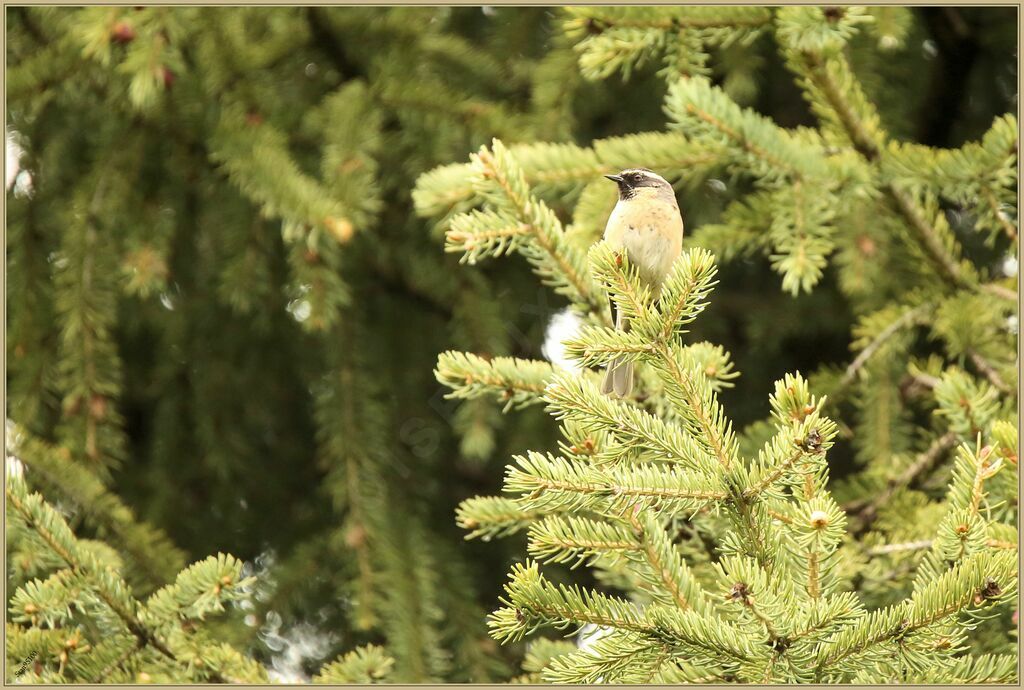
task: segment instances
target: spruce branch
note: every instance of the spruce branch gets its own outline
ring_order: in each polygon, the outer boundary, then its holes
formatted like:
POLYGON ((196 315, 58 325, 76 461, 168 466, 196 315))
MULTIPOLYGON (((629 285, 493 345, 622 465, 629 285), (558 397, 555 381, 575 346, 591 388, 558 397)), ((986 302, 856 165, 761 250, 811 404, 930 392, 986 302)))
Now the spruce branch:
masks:
POLYGON ((577 376, 563 374, 556 377, 546 390, 544 398, 556 419, 567 420, 581 424, 582 428, 593 431, 608 427, 622 443, 610 446, 600 454, 600 461, 613 462, 638 449, 647 452, 644 457, 678 464, 697 472, 706 472, 710 458, 692 438, 680 429, 639 408, 622 401, 615 401, 601 394, 594 385, 577 376))
POLYGON ((934 396, 938 406, 937 414, 945 417, 948 421, 949 429, 964 440, 975 440, 979 433, 987 432, 999 414, 1000 404, 1000 396, 998 390, 986 382, 981 382, 960 369, 950 367, 943 374, 934 387, 934 396))
POLYGON ((982 654, 977 656, 964 656, 951 659, 946 664, 931 665, 908 675, 906 683, 946 683, 962 685, 991 684, 1011 684, 1017 681, 1018 659, 1016 654, 982 654))
POLYGON ((144 522, 138 522, 131 510, 115 495, 109 492, 88 469, 63 456, 64 450, 52 447, 31 435, 25 429, 17 428, 11 436, 15 447, 11 449, 18 459, 30 468, 33 480, 53 489, 85 516, 88 521, 99 527, 102 533, 109 533, 115 542, 145 573, 150 587, 155 587, 165 582, 183 566, 184 554, 169 541, 166 535, 144 522))
POLYGON ((545 516, 546 512, 523 510, 515 501, 499 497, 473 497, 461 502, 456 512, 456 522, 462 529, 470 530, 465 539, 481 538, 485 541, 498 537, 510 535, 526 529, 545 516))
POLYGON ((866 554, 870 557, 885 555, 910 551, 926 550, 931 548, 934 540, 928 539, 918 541, 889 544, 873 547, 867 550, 866 554))
POLYGON ((664 285, 657 309, 652 309, 650 292, 639 284, 627 260, 601 243, 590 250, 590 261, 596 278, 600 284, 611 292, 617 306, 631 321, 633 332, 652 339, 649 345, 653 352, 643 353, 666 385, 669 399, 678 405, 678 410, 687 423, 687 431, 728 471, 735 451, 735 438, 700 364, 693 359, 692 353, 674 342, 681 325, 693 320, 706 307, 704 300, 713 286, 714 265, 709 252, 698 250, 685 253, 678 259, 664 285))
POLYGON ((1013 216, 1016 210, 1013 194, 1017 177, 1016 167, 1018 143, 1016 119, 1010 114, 995 120, 980 142, 970 142, 959 148, 950 150, 938 149, 902 142, 891 142, 881 162, 881 172, 884 178, 895 185, 913 192, 920 192, 929 188, 937 189, 941 196, 957 204, 977 207, 979 215, 975 228, 996 233, 1001 231, 1012 241, 1016 241, 1017 231, 1013 216))
POLYGON ((470 400, 492 395, 504 404, 504 410, 516 409, 543 402, 543 396, 549 381, 555 378, 555 369, 548 362, 503 357, 485 358, 474 354, 449 351, 439 355, 435 375, 437 381, 453 390, 446 397, 470 400))
POLYGON ((505 586, 506 596, 500 599, 505 606, 492 614, 488 622, 492 635, 501 641, 515 641, 544 625, 552 625, 564 629, 573 624, 589 624, 654 635, 655 627, 645 619, 640 609, 621 599, 573 586, 554 585, 541 575, 535 563, 515 564, 510 573, 510 580, 505 586))
POLYGON ((445 252, 462 253, 460 261, 472 265, 482 256, 490 256, 499 257, 503 254, 514 252, 520 240, 532 236, 532 230, 530 226, 491 212, 476 211, 453 218, 445 235, 445 252))
POLYGON ((971 349, 967 353, 971 361, 975 366, 989 381, 992 385, 1002 393, 1008 395, 1013 394, 1014 390, 1006 383, 992 364, 984 357, 975 350, 971 349))
POLYGON ((771 21, 771 11, 766 8, 742 7, 731 7, 721 10, 695 6, 673 7, 580 7, 566 8, 571 18, 566 24, 566 32, 582 30, 599 32, 611 28, 651 28, 667 30, 677 30, 683 28, 702 28, 761 27, 771 21))
POLYGON ((608 324, 608 317, 603 306, 603 300, 595 294, 582 259, 571 245, 566 242, 561 224, 545 203, 532 195, 521 168, 500 141, 495 139, 490 150, 484 147, 472 157, 477 192, 499 209, 506 211, 530 229, 532 242, 521 247, 520 253, 524 253, 543 282, 571 299, 574 304, 583 306, 586 311, 608 324))
POLYGON ((650 682, 671 656, 671 649, 666 643, 633 633, 616 630, 602 637, 587 648, 575 649, 570 653, 559 656, 553 659, 542 675, 542 680, 551 683, 613 683, 650 682))
POLYGON ((711 254, 705 250, 686 252, 677 260, 663 286, 657 307, 652 307, 650 292, 638 283, 627 260, 602 243, 595 246, 590 253, 591 266, 596 278, 602 286, 610 291, 617 306, 632 321, 632 330, 651 339, 650 346, 653 350, 646 358, 663 381, 668 397, 677 407, 686 424, 686 430, 727 471, 735 453, 735 438, 704 372, 704 368, 693 357, 694 351, 681 347, 675 342, 680 326, 693 320, 706 306, 705 299, 712 289, 715 269, 711 254))
POLYGON ((933 581, 919 590, 906 602, 868 614, 860 624, 848 627, 827 640, 821 645, 817 660, 819 675, 838 665, 852 663, 849 659, 873 652, 885 653, 877 647, 893 644, 917 632, 963 612, 971 612, 990 607, 1007 596, 1016 586, 1016 555, 1005 552, 975 554, 965 559, 933 581))
POLYGON ((554 640, 546 638, 539 638, 528 643, 525 657, 522 664, 525 674, 513 679, 513 683, 523 683, 540 682, 542 673, 552 666, 561 657, 577 651, 575 642, 567 640, 554 640))
POLYGON ((793 180, 825 180, 828 176, 824 158, 820 150, 807 147, 763 116, 740 108, 720 89, 703 78, 680 79, 670 85, 665 108, 673 121, 670 128, 692 132, 691 136, 706 138, 724 149, 729 155, 729 164, 737 170, 753 176, 763 184, 777 186, 793 180))
POLYGON ((695 512, 708 503, 724 499, 727 494, 718 482, 702 473, 676 469, 672 466, 646 465, 611 466, 606 470, 548 454, 530 452, 525 456, 515 456, 517 466, 508 466, 504 487, 505 492, 520 494, 519 504, 526 510, 586 510, 614 517, 633 507, 657 503, 662 509, 695 512))
MULTIPOLYGON (((72 572, 83 579, 105 605, 119 618, 141 646, 150 646, 171 661, 182 663, 167 645, 166 641, 145 625, 138 615, 139 604, 128 593, 127 585, 114 573, 104 570, 86 553, 80 550, 72 533, 62 518, 37 494, 27 494, 21 482, 9 479, 5 492, 9 506, 15 510, 25 524, 35 531, 49 549, 61 559, 72 572)), ((214 682, 225 682, 220 677, 213 677, 214 682)))
MULTIPOLYGON (((111 176, 100 171, 87 201, 80 202, 79 217, 71 218, 62 242, 63 268, 56 277, 57 303, 61 327, 60 339, 63 356, 60 361, 61 386, 64 390, 64 417, 65 435, 73 450, 82 455, 103 478, 123 459, 125 441, 121 427, 123 421, 110 402, 120 391, 122 366, 113 338, 112 328, 116 318, 116 292, 110 252, 100 251, 101 225, 99 219, 101 212, 107 209, 108 197, 116 193, 111 176)), ((122 160, 123 152, 117 152, 108 163, 132 165, 132 160, 122 160)))
MULTIPOLYGON (((572 193, 584 185, 630 166, 638 159, 657 169, 670 181, 697 181, 717 165, 721 154, 717 147, 709 143, 698 143, 678 133, 647 132, 595 140, 589 148, 572 144, 543 142, 510 144, 508 150, 520 166, 527 184, 541 196, 572 193)), ((420 176, 413 192, 413 199, 418 213, 423 216, 439 216, 466 211, 472 205, 482 200, 473 184, 474 169, 472 164, 451 164, 438 167, 420 176)))
POLYGON ((756 497, 763 493, 780 479, 788 472, 796 466, 799 461, 804 458, 807 453, 803 448, 798 448, 796 451, 792 452, 786 460, 779 464, 768 473, 754 483, 743 489, 742 495, 744 499, 751 499, 756 497))
POLYGON ((213 143, 211 158, 223 167, 229 178, 245 194, 262 207, 265 213, 299 223, 304 223, 321 228, 339 241, 346 241, 353 229, 348 213, 322 186, 318 181, 302 173, 289 152, 285 135, 272 125, 250 115, 241 103, 230 103, 224 110, 213 143), (284 181, 283 185, 268 183, 272 180, 284 181))
POLYGON ((128 646, 121 654, 110 662, 90 679, 91 683, 99 684, 109 679, 115 670, 122 668, 129 660, 144 648, 140 639, 136 638, 132 645, 128 646))
POLYGON ((640 544, 630 529, 625 525, 582 517, 563 516, 552 516, 530 526, 528 553, 542 563, 571 563, 570 568, 575 568, 585 563, 590 564, 602 556, 612 556, 640 550, 640 544))
POLYGON ((317 684, 365 684, 385 682, 395 661, 388 656, 383 648, 375 645, 364 645, 349 652, 322 668, 320 672, 314 677, 313 682, 317 684))
POLYGON ((724 413, 713 392, 703 376, 703 372, 696 366, 689 366, 689 360, 678 346, 660 345, 661 357, 651 362, 666 387, 666 393, 683 417, 692 433, 715 459, 725 472, 731 469, 736 452, 736 440, 729 421, 725 419, 724 413))
POLYGON ((843 507, 848 513, 856 511, 851 524, 851 531, 856 534, 868 528, 874 520, 880 507, 887 504, 896 491, 911 484, 934 466, 940 457, 954 446, 957 438, 955 434, 950 431, 937 439, 902 472, 898 475, 889 479, 885 487, 870 500, 847 505, 843 507))
MULTIPOLYGON (((931 305, 921 304, 914 307, 903 310, 901 314, 873 336, 860 351, 857 356, 847 367, 839 384, 840 389, 850 385, 865 366, 880 349, 901 330, 916 324, 921 317, 929 311, 931 305)), ((865 339, 859 338, 855 345, 865 339)), ((864 331, 869 327, 865 324, 864 331)))
MULTIPOLYGON (((939 238, 936 230, 924 216, 923 210, 907 193, 888 185, 885 189, 896 209, 904 218, 927 255, 940 271, 954 286, 969 289, 976 289, 978 286, 964 276, 960 266, 949 254, 939 238)), ((984 290, 997 294, 1001 292, 993 287, 981 286, 984 290)))
POLYGON ((651 607, 648 615, 662 636, 671 641, 678 653, 688 653, 698 658, 708 659, 722 665, 725 670, 734 672, 748 664, 752 667, 766 656, 767 647, 758 648, 755 641, 741 630, 718 617, 702 615, 693 610, 682 611, 664 606, 651 607))
MULTIPOLYGON (((790 63, 812 88, 810 99, 815 102, 814 95, 819 94, 845 131, 855 149, 870 163, 877 165, 883 160, 884 137, 877 124, 877 116, 862 97, 854 105, 840 86, 836 76, 839 75, 858 97, 862 93, 843 57, 833 55, 826 59, 819 51, 803 49, 791 42, 790 47, 800 58, 790 63)), ((923 208, 904 190, 889 182, 882 187, 893 207, 906 222, 925 254, 953 287, 979 289, 976 281, 965 273, 961 265, 940 238, 938 232, 927 219, 923 208)), ((953 251, 959 250, 954 244, 953 251)))
POLYGON ((658 7, 598 8, 569 9, 571 18, 565 24, 566 37, 577 42, 574 47, 579 56, 580 73, 587 79, 604 79, 620 70, 627 79, 634 70, 657 58, 661 58, 664 65, 661 74, 668 76, 706 74, 709 50, 714 46, 723 46, 739 41, 751 41, 770 18, 770 11, 751 8, 735 8, 725 11, 697 7, 683 8, 658 7))
POLYGON ((640 573, 651 589, 657 602, 684 610, 692 609, 702 614, 712 614, 712 608, 702 587, 679 552, 675 549, 666 530, 654 516, 646 512, 638 516, 633 516, 629 518, 636 532, 640 534, 641 548, 637 550, 642 554, 647 563, 640 573))

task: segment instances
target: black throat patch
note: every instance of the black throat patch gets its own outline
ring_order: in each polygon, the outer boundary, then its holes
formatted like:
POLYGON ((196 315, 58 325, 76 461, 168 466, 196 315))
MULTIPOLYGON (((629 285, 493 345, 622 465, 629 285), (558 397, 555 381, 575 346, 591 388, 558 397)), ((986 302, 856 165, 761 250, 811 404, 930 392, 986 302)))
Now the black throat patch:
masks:
POLYGON ((619 199, 624 201, 629 200, 635 197, 637 193, 637 189, 621 182, 618 186, 619 199))

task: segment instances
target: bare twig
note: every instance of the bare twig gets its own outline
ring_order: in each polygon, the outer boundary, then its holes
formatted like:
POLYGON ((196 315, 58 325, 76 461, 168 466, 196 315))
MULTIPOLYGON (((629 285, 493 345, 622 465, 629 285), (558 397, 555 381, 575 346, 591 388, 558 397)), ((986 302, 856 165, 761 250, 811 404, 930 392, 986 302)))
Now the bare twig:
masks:
POLYGON ((998 373, 993 365, 977 352, 973 349, 966 352, 974 365, 989 381, 996 388, 1001 392, 1005 394, 1010 394, 1013 392, 1011 387, 1006 383, 998 373))
POLYGON ((901 552, 924 550, 931 548, 934 540, 921 540, 919 541, 889 544, 870 548, 866 552, 869 557, 901 552))
POLYGON ((857 356, 847 368, 840 383, 840 388, 844 388, 851 383, 861 369, 880 348, 903 327, 911 325, 913 321, 924 309, 926 305, 922 305, 907 311, 881 331, 857 356))

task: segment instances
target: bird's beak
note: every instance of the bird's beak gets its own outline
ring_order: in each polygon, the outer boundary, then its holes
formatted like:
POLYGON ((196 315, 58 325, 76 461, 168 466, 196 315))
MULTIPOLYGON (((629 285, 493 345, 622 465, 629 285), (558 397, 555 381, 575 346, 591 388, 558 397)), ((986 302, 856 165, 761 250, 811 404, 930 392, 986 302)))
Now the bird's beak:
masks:
POLYGON ((605 175, 604 177, 617 183, 617 184, 622 182, 624 178, 620 175, 605 175))

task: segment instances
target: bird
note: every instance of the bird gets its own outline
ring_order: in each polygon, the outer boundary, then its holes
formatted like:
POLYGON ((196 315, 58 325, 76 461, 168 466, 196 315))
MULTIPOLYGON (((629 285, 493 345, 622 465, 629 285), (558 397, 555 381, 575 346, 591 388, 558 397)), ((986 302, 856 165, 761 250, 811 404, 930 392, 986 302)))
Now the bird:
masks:
MULTIPOLYGON (((673 187, 662 177, 647 168, 630 168, 604 177, 616 183, 618 190, 618 200, 607 222, 603 237, 604 241, 615 251, 624 251, 630 265, 636 268, 640 280, 651 289, 653 298, 658 298, 663 283, 681 251, 684 225, 673 187)), ((607 366, 601 389, 603 394, 613 393, 620 398, 630 396, 633 386, 633 362, 614 358, 607 366)), ((612 300, 613 321, 616 329, 629 332, 629 322, 621 311, 617 311, 612 300)))

